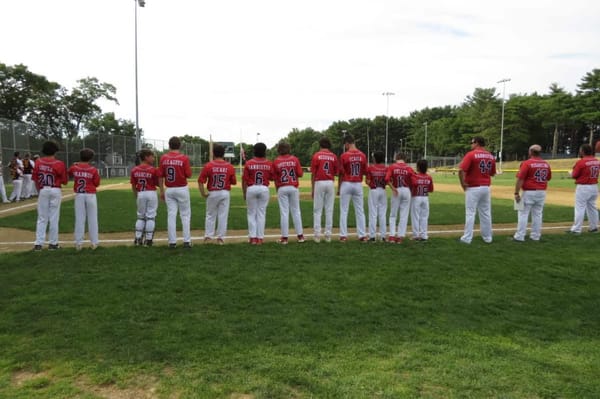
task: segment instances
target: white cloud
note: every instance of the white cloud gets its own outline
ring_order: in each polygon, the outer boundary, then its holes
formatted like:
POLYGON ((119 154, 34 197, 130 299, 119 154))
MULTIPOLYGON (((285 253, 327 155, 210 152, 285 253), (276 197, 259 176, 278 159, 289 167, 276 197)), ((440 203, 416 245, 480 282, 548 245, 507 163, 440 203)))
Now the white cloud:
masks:
MULTIPOLYGON (((260 138, 271 144, 295 127, 323 129, 336 120, 385 114, 384 90, 397 93, 390 100, 390 114, 400 116, 424 107, 459 103, 477 87, 493 87, 500 78, 511 77, 507 92, 545 92, 553 81, 573 91, 583 74, 598 66, 600 30, 598 25, 600 2, 573 0, 568 3, 540 1, 507 1, 494 3, 477 1, 425 1, 416 3, 388 0, 357 1, 309 0, 292 2, 271 0, 202 2, 186 0, 147 0, 145 8, 139 10, 140 123, 149 138, 167 138, 174 134, 189 134, 238 141, 242 132, 244 141, 254 141, 256 132, 261 132, 260 138)), ((119 117, 134 119, 133 19, 135 1, 115 0, 88 2, 73 0, 34 0, 22 1, 10 0, 3 5, 3 22, 0 26, 2 41, 2 63, 25 63, 32 70, 68 86, 83 76, 94 76, 117 86, 120 105, 114 109, 119 117)))

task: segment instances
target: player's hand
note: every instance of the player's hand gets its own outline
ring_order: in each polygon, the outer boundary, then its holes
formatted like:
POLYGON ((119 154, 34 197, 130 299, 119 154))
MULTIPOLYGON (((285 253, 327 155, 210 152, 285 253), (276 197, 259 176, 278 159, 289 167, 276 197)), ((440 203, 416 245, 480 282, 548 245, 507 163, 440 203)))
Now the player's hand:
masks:
POLYGON ((208 193, 204 192, 202 192, 201 195, 205 198, 206 198, 210 195, 208 193))
POLYGON ((164 203, 165 199, 165 195, 164 192, 161 192, 160 194, 160 198, 164 203))

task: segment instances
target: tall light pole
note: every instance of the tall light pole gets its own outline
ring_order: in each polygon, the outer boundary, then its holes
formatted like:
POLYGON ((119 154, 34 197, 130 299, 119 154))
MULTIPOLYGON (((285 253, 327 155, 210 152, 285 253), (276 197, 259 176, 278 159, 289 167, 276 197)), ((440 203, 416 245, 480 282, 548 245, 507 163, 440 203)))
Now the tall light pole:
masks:
POLYGON ((499 163, 499 169, 501 173, 502 171, 503 148, 503 138, 504 122, 505 100, 505 88, 506 82, 508 82, 512 80, 509 78, 505 78, 501 80, 496 83, 503 83, 502 101, 501 124, 500 140, 499 163))
POLYGON ((145 7, 145 0, 134 0, 135 14, 134 12, 135 18, 135 110, 136 132, 136 151, 139 151, 141 148, 141 138, 139 126, 139 111, 138 88, 138 20, 137 15, 138 11, 138 7, 145 7))
POLYGON ((256 142, 254 143, 258 143, 259 141, 260 132, 257 132, 256 135, 256 142))
POLYGON ((427 121, 423 123, 423 125, 425 129, 425 133, 424 148, 424 158, 426 161, 427 157, 427 145, 428 127, 428 123, 427 121))
POLYGON ((395 95, 395 93, 391 92, 385 92, 381 94, 385 96, 386 96, 387 107, 386 108, 386 124, 385 145, 385 163, 387 166, 388 162, 388 143, 389 123, 389 97, 393 95, 395 95))

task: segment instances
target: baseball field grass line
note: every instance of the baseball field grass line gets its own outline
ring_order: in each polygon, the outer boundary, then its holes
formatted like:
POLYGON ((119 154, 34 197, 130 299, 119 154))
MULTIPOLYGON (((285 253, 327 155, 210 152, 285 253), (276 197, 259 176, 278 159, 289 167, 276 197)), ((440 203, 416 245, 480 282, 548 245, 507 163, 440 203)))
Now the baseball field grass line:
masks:
POLYGON ((288 245, 285 249, 270 243, 250 252, 245 244, 228 247, 207 246, 201 251, 170 251, 164 247, 149 248, 144 257, 129 248, 117 247, 98 251, 6 254, 0 266, 0 396, 13 399, 78 398, 117 397, 180 398, 308 398, 529 397, 596 398, 600 393, 600 314, 600 271, 594 250, 598 235, 548 236, 546 242, 457 245, 454 239, 436 238, 426 245, 391 246, 388 256, 382 256, 381 246, 355 242, 328 246, 326 253, 317 245, 288 245))

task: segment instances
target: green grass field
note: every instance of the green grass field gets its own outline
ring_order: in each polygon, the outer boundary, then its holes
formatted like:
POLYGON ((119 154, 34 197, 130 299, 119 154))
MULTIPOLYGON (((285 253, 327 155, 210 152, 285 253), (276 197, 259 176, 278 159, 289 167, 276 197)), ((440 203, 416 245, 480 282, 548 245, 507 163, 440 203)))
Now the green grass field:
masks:
POLYGON ((57 252, 3 254, 0 270, 0 398, 56 398, 488 398, 598 398, 600 394, 600 271, 598 266, 597 235, 587 234, 578 237, 558 235, 545 236, 542 242, 515 243, 500 238, 489 246, 476 241, 468 247, 448 238, 432 238, 429 243, 401 245, 342 243, 250 247, 246 244, 194 247, 191 251, 150 248, 117 247, 78 252, 70 248, 57 252))

